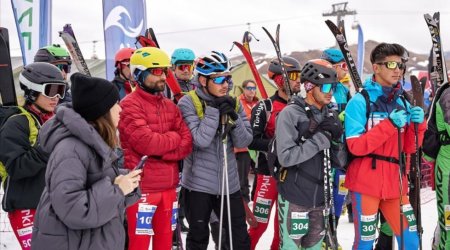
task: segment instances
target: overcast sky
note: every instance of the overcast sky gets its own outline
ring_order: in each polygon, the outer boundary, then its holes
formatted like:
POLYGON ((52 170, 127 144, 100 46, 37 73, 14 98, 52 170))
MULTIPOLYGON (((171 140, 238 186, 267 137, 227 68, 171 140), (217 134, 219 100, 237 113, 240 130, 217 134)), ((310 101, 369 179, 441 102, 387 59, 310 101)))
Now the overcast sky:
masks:
MULTIPOLYGON (((318 0, 159 0, 147 0, 146 4, 147 8, 147 25, 155 30, 160 46, 170 54, 177 48, 182 47, 192 48, 197 55, 204 54, 211 50, 218 50, 230 55, 240 54, 237 48, 229 52, 233 41, 240 41, 244 32, 249 28, 260 41, 251 43, 252 50, 275 55, 272 45, 261 28, 263 25, 273 33, 277 24, 281 24, 280 40, 282 52, 299 51, 314 49, 324 49, 335 44, 334 38, 323 21, 329 18, 335 22, 337 17, 323 17, 321 13, 331 11, 331 5, 342 1, 318 0)), ((346 30, 350 44, 357 43, 357 31, 350 28, 353 21, 358 20, 364 32, 364 40, 371 40, 400 43, 412 52, 427 53, 431 46, 431 38, 423 17, 424 13, 441 12, 441 31, 444 50, 450 50, 450 2, 446 0, 385 0, 367 1, 349 1, 348 8, 359 13, 355 16, 345 16, 346 30)), ((102 7, 102 0, 53 0, 53 43, 63 43, 59 37, 58 33, 66 23, 71 23, 85 58, 92 56, 92 41, 97 40, 97 53, 99 57, 104 58, 102 7)), ((0 25, 9 29, 11 43, 12 55, 21 55, 11 7, 10 0, 0 0, 0 25)))

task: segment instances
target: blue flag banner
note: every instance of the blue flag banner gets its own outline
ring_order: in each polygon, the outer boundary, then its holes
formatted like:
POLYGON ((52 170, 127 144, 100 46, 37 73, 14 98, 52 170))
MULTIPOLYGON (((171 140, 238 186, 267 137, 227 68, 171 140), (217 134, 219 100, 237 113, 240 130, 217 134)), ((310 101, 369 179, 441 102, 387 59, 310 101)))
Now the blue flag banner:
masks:
POLYGON ((364 62, 365 45, 364 41, 363 32, 361 27, 358 23, 357 29, 358 27, 358 45, 357 64, 357 70, 359 74, 361 77, 363 76, 364 62))
POLYGON ((121 0, 103 0, 103 22, 105 46, 106 68, 106 76, 108 80, 112 80, 114 77, 114 72, 115 68, 114 61, 115 54, 120 48, 127 47, 133 47, 136 41, 136 37, 144 33, 146 29, 146 11, 145 0, 129 0, 125 1, 121 0))
POLYGON ((11 0, 11 3, 13 11, 20 43, 23 62, 24 65, 34 62, 34 56, 38 49, 51 44, 51 14, 52 0, 36 0, 32 1, 26 0, 11 0))

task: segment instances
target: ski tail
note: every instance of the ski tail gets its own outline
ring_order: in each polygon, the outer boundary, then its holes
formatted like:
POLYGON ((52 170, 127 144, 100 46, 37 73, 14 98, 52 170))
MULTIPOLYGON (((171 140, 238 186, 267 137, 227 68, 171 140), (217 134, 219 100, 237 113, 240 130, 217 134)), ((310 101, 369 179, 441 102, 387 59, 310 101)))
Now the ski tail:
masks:
POLYGON ((264 27, 262 27, 262 28, 268 36, 272 43, 275 49, 277 56, 279 62, 282 69, 282 74, 283 76, 285 89, 288 96, 288 99, 290 99, 292 95, 292 91, 289 82, 289 80, 286 68, 283 60, 282 57, 281 50, 280 52, 279 40, 280 24, 277 25, 276 33, 276 37, 274 40, 274 38, 268 30, 264 27))
POLYGON ((437 84, 437 88, 441 87, 444 84, 448 82, 447 69, 444 56, 440 32, 440 16, 439 12, 435 12, 432 18, 430 14, 424 14, 424 18, 426 22, 430 32, 433 46, 432 49, 434 53, 433 64, 431 75, 435 76, 437 84))
POLYGON ((332 21, 328 20, 325 21, 325 22, 335 37, 340 49, 342 52, 345 60, 349 68, 349 73, 356 91, 358 91, 359 92, 362 87, 362 82, 357 70, 355 61, 354 61, 348 46, 348 44, 344 34, 341 31, 332 21))
POLYGON ((13 73, 10 54, 9 39, 8 29, 0 27, 0 90, 2 105, 9 106, 17 106, 17 100, 14 82, 13 73))
POLYGON ((63 31, 58 32, 61 38, 62 38, 71 56, 72 60, 77 68, 79 72, 89 76, 91 76, 89 69, 80 49, 79 45, 75 37, 71 24, 67 24, 63 27, 63 31))
MULTIPOLYGON (((168 71, 166 78, 166 82, 168 86, 172 92, 174 97, 178 101, 183 95, 181 88, 171 68, 169 68, 168 71)), ((148 28, 150 29, 147 29, 144 36, 141 35, 136 38, 138 43, 143 47, 155 47, 160 48, 158 43, 156 39, 156 36, 152 28, 148 28)))
MULTIPOLYGON (((252 56, 249 44, 250 40, 250 35, 253 35, 249 32, 247 30, 244 34, 243 40, 242 44, 238 42, 233 42, 233 44, 239 48, 244 56, 250 69, 263 99, 267 99, 268 95, 265 89, 260 75, 259 74, 252 56)), ((259 40, 255 38, 258 42, 259 40)))

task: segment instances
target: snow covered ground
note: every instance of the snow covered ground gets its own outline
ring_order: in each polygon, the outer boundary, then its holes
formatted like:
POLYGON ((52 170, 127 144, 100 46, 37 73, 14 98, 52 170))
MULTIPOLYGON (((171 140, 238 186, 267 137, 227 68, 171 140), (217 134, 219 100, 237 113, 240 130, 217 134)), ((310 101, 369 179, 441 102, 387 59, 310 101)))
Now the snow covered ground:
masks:
MULTIPOLYGON (((424 231, 423 238, 423 250, 431 249, 431 242, 435 226, 436 226, 437 216, 435 193, 428 188, 426 189, 422 189, 422 218, 424 231)), ((20 250, 20 247, 10 228, 4 228, 6 227, 4 223, 7 218, 4 212, 0 212, 0 250, 20 250)), ((338 239, 343 249, 351 249, 352 243, 353 243, 354 231, 353 224, 348 222, 348 216, 343 216, 340 221, 338 229, 338 239)), ((258 243, 257 248, 263 250, 269 249, 272 240, 273 232, 273 221, 272 219, 267 230, 258 243)), ((215 246, 211 238, 208 250, 213 250, 215 246)), ((183 234, 184 240, 187 234, 183 234)))

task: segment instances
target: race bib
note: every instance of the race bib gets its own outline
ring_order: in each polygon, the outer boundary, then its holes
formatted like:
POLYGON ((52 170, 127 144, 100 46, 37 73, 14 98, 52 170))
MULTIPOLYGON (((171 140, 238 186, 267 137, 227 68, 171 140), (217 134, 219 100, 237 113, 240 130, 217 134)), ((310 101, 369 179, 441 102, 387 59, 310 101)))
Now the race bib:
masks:
POLYGON ((309 219, 308 212, 292 212, 291 215, 291 222, 290 229, 289 238, 294 239, 300 239, 300 238, 308 233, 309 225, 309 219))
POLYGON ((445 208, 445 229, 446 231, 450 230, 450 205, 445 205, 444 210, 445 208))
POLYGON ((372 112, 368 119, 367 126, 367 130, 369 130, 377 125, 386 118, 386 114, 377 112, 374 112, 373 114, 372 112))
POLYGON ((152 226, 152 219, 157 207, 157 206, 146 204, 139 203, 138 206, 136 229, 135 234, 138 235, 154 235, 154 232, 152 226))
POLYGON ((404 205, 403 206, 403 212, 405 216, 407 219, 409 227, 409 231, 414 232, 412 231, 417 231, 417 226, 415 217, 413 209, 411 205, 410 204, 406 204, 404 205))
POLYGON ((376 239, 376 231, 377 225, 376 227, 377 219, 377 215, 375 214, 373 215, 369 215, 367 216, 361 215, 360 232, 361 230, 361 240, 364 241, 371 241, 376 239))
POLYGON ((174 201, 172 211, 172 216, 171 223, 172 231, 174 231, 176 229, 178 216, 178 202, 176 201, 174 201))
POLYGON ((341 195, 346 195, 348 194, 348 190, 344 185, 345 181, 345 177, 347 176, 343 175, 339 175, 339 179, 338 194, 341 195))
POLYGON ((256 202, 255 208, 253 212, 255 217, 258 222, 263 223, 268 223, 268 218, 269 212, 271 205, 272 200, 260 197, 257 197, 256 202))

